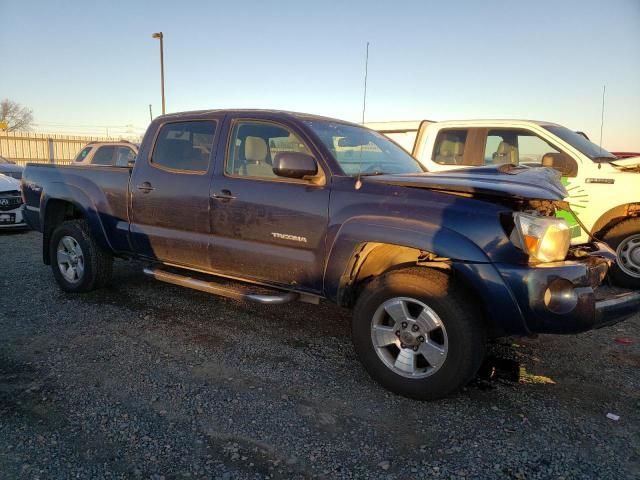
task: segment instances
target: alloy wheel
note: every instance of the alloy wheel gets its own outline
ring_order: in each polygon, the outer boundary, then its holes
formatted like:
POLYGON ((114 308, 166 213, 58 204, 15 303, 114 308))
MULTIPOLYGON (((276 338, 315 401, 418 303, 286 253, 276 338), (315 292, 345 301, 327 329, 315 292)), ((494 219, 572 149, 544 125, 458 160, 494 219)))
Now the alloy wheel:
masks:
POLYGON ((445 327, 440 318, 434 310, 424 303, 416 299, 408 297, 395 297, 384 302, 375 312, 371 324, 371 339, 377 355, 387 367, 395 373, 402 376, 416 379, 430 376, 439 370, 447 359, 448 345, 448 340, 445 327))

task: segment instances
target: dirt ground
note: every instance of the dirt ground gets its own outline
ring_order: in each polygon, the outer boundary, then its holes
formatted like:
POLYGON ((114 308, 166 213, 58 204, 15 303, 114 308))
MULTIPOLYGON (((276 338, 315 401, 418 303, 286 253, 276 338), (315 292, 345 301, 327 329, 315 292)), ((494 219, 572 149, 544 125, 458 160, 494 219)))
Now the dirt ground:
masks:
POLYGON ((371 380, 358 362, 349 339, 349 313, 329 304, 270 307, 245 304, 159 283, 143 277, 139 263, 117 261, 112 286, 89 294, 65 294, 56 287, 50 269, 41 263, 41 235, 32 232, 0 236, 0 478, 241 478, 566 478, 638 478, 640 463, 640 315, 613 327, 574 336, 544 336, 501 340, 490 347, 489 360, 480 376, 459 394, 439 402, 417 402, 388 393, 371 380), (618 421, 607 418, 608 412, 619 416, 618 421))

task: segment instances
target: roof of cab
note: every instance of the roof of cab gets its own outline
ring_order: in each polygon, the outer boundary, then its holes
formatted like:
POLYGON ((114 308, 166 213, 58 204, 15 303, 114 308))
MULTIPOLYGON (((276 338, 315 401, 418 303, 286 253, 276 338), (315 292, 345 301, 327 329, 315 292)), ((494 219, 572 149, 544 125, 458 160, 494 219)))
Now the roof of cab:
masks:
POLYGON ((180 112, 170 113, 156 117, 156 119, 173 120, 179 120, 185 118, 191 118, 200 116, 204 117, 211 114, 241 114, 249 116, 252 115, 271 115, 276 118, 294 118, 300 120, 314 120, 335 122, 357 126, 361 126, 356 123, 348 121, 317 115, 305 113, 273 109, 209 109, 207 110, 200 110, 180 112))
POLYGON ((495 125, 506 125, 529 124, 533 124, 544 127, 547 126, 553 126, 560 127, 561 125, 552 122, 546 121, 523 119, 473 119, 469 120, 450 120, 437 122, 434 124, 439 126, 446 125, 465 125, 472 126, 495 125))

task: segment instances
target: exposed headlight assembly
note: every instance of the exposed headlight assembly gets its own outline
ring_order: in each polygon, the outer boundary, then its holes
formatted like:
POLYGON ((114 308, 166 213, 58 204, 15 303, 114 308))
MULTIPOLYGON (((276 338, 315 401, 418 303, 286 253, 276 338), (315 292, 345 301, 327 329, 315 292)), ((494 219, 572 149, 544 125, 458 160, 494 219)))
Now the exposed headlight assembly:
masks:
POLYGON ((515 226, 510 236, 511 242, 530 256, 530 260, 537 262, 548 262, 565 260, 570 244, 570 230, 565 220, 559 218, 538 216, 515 211, 513 215, 515 226))

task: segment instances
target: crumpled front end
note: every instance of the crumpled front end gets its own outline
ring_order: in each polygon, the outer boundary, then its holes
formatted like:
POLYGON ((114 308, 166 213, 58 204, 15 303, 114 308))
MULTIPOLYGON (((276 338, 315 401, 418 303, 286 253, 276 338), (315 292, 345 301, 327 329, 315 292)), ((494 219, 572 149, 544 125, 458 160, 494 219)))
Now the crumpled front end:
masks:
POLYGON ((615 259, 615 253, 603 243, 594 243, 572 250, 569 260, 544 264, 530 265, 495 264, 496 268, 512 292, 519 306, 529 331, 535 333, 551 333, 558 334, 577 333, 613 324, 626 319, 638 312, 640 308, 640 292, 611 288, 603 284, 610 265, 615 259))

